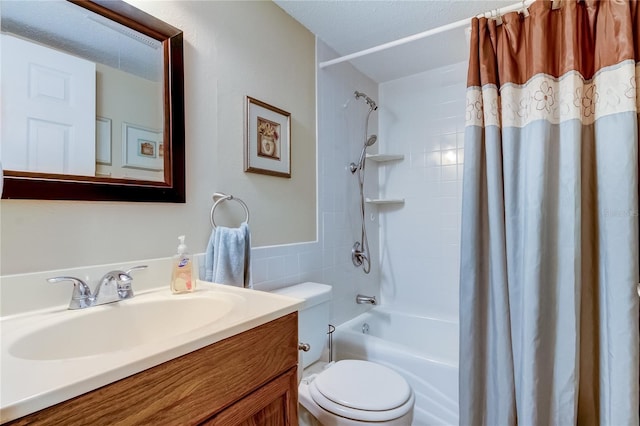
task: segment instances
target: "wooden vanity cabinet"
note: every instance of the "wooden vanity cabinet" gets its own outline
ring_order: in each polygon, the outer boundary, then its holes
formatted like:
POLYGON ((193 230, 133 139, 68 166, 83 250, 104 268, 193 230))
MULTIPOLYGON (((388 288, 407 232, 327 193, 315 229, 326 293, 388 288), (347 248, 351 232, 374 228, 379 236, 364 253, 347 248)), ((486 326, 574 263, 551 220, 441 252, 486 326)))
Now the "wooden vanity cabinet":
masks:
POLYGON ((266 426, 297 425, 297 311, 257 327, 103 387, 8 423, 12 425, 190 425, 245 425, 266 426))

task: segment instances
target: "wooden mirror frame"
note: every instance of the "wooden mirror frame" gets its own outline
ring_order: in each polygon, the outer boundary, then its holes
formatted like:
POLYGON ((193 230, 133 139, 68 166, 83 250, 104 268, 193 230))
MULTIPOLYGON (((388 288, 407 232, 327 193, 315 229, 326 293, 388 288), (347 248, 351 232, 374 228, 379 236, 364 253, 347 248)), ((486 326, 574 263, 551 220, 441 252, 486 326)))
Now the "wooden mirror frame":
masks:
POLYGON ((186 202, 185 185, 185 144, 183 35, 182 31, 120 0, 66 0, 162 42, 164 57, 164 127, 164 182, 84 176, 76 176, 4 170, 3 198, 8 199, 77 200, 102 201, 170 202, 181 203, 186 202))

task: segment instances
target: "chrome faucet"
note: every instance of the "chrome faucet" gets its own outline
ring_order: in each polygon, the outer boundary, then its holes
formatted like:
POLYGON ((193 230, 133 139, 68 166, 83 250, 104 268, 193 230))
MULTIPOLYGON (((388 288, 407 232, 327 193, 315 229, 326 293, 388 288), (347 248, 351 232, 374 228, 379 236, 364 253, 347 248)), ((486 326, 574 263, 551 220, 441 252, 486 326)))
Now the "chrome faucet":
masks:
POLYGON ((126 288, 131 288, 132 277, 125 272, 118 270, 114 270, 105 274, 99 282, 94 292, 93 299, 93 306, 98 305, 115 302, 130 297, 122 297, 122 295, 126 293, 126 288))
POLYGON ((356 303, 359 304, 370 304, 375 305, 377 304, 376 297, 374 296, 368 296, 360 294, 359 293, 356 297, 356 303))
POLYGON ((74 310, 87 308, 93 306, 116 302, 122 300, 132 298, 134 295, 131 283, 133 279, 130 274, 133 271, 147 268, 146 264, 129 269, 126 271, 116 270, 108 272, 102 277, 93 293, 87 283, 81 279, 68 276, 55 277, 47 279, 48 282, 55 283, 65 281, 73 281, 74 288, 68 309, 74 310))

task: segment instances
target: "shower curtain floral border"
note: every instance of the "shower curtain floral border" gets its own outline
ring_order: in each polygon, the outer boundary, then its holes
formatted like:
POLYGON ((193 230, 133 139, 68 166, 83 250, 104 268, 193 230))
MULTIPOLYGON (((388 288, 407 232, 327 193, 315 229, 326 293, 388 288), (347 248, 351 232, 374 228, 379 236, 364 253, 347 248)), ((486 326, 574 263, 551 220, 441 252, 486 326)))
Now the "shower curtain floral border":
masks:
POLYGON ((474 86, 467 89, 466 100, 466 126, 523 127, 537 120, 547 120, 554 124, 573 119, 579 120, 585 124, 591 124, 596 120, 607 115, 631 111, 640 111, 640 64, 636 65, 634 60, 627 60, 622 63, 607 67, 597 72, 594 78, 586 81, 578 71, 571 71, 558 78, 543 74, 536 75, 523 85, 508 83, 502 86, 499 91, 495 85, 487 85, 483 87, 474 86), (485 111, 484 105, 490 106, 485 111))

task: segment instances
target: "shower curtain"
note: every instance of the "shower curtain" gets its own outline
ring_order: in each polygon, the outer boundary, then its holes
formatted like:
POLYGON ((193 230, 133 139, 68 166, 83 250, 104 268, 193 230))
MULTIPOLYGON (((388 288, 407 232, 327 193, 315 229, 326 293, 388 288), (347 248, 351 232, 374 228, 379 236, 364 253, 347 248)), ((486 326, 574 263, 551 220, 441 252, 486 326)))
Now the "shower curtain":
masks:
POLYGON ((635 1, 562 0, 560 9, 553 11, 551 1, 539 0, 529 7, 529 17, 513 12, 502 17, 502 25, 483 18, 473 20, 467 94, 461 240, 460 299, 460 425, 638 425, 639 396, 638 335, 638 131, 640 18, 635 1))

